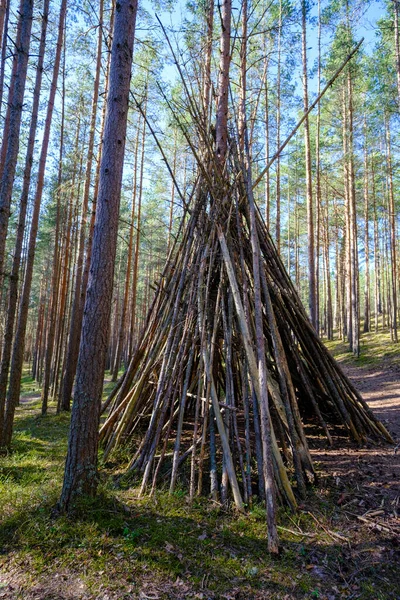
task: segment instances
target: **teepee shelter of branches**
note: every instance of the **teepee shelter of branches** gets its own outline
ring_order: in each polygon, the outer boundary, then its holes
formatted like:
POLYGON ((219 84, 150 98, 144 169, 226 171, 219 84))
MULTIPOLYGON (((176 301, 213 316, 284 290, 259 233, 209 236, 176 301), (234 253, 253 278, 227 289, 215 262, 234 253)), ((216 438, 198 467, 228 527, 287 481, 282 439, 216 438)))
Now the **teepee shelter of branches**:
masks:
POLYGON ((332 444, 330 431, 338 424, 359 444, 371 437, 392 440, 316 335, 254 202, 249 158, 232 136, 225 149, 217 132, 217 151, 212 145, 202 118, 204 111, 190 100, 193 121, 197 123, 202 152, 198 154, 183 124, 182 129, 198 160, 199 175, 191 197, 187 200, 189 217, 181 232, 179 244, 171 251, 135 352, 123 377, 107 404, 111 408, 99 434, 107 456, 121 444, 130 444, 133 450, 129 470, 141 475, 141 494, 148 488, 153 492, 158 484, 167 482, 172 493, 178 484, 187 487, 191 498, 198 493, 210 493, 213 499, 227 502, 230 492, 239 511, 256 495, 266 501, 269 549, 275 553, 278 548, 275 520, 276 498, 295 509, 298 498, 305 497, 307 483, 316 479, 302 421, 313 418, 332 444))
POLYGON ((258 477, 258 496, 265 499, 269 494, 267 462, 271 459, 274 485, 280 498, 292 507, 296 508, 296 496, 304 497, 307 481, 315 477, 302 420, 313 413, 331 444, 330 427, 341 423, 356 442, 364 442, 368 436, 391 438, 318 338, 312 326, 252 199, 250 173, 240 166, 232 147, 228 181, 221 180, 217 162, 211 160, 198 179, 190 216, 178 248, 165 267, 137 349, 114 397, 112 407, 100 433, 106 456, 121 443, 140 439, 129 468, 142 474, 141 491, 167 479, 172 493, 179 477, 188 482, 190 497, 209 488, 213 497, 227 500, 229 483, 238 509, 252 500, 255 473, 258 477), (254 273, 258 267, 262 307, 256 307, 256 285, 254 273), (266 383, 261 376, 263 359, 266 366, 266 383), (261 309, 261 330, 255 314, 261 309), (210 478, 210 489, 204 480, 207 472, 210 478), (293 487, 292 472, 296 483, 293 487))

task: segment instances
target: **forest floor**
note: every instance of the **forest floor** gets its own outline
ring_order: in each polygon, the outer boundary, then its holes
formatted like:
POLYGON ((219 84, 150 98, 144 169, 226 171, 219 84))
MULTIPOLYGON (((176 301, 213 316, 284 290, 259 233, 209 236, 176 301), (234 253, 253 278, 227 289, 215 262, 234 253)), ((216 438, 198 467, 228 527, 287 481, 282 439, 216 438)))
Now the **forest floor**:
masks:
MULTIPOLYGON (((400 452, 395 454, 393 445, 375 446, 369 443, 361 448, 337 435, 332 450, 318 435, 309 439, 319 479, 296 516, 281 510, 279 521, 282 550, 278 558, 268 556, 265 536, 265 512, 256 504, 244 517, 201 498, 189 506, 184 490, 178 490, 172 497, 162 490, 153 498, 138 499, 136 488, 122 489, 115 486, 113 477, 103 469, 100 493, 96 500, 81 503, 72 517, 59 517, 54 509, 61 488, 69 415, 55 416, 54 407, 48 416, 41 417, 37 386, 25 376, 21 404, 18 410, 13 453, 0 458, 0 599, 11 600, 155 600, 159 599, 284 600, 310 599, 331 600, 400 600, 400 452)), ((400 437, 400 352, 386 336, 363 335, 363 353, 360 359, 351 358, 343 344, 336 342, 328 345, 378 416, 382 419, 398 444, 400 437)))

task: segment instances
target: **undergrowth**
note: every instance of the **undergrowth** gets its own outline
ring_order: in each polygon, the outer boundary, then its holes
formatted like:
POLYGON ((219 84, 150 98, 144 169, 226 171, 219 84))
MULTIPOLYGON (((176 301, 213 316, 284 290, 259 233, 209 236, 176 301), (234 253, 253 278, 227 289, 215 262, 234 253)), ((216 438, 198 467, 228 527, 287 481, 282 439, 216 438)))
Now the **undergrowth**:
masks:
MULTIPOLYGON (((110 598, 134 598, 144 588, 142 598, 274 598, 313 598, 326 599, 353 598, 379 600, 398 598, 394 580, 381 581, 373 568, 359 583, 346 575, 340 576, 347 559, 348 546, 329 534, 338 507, 312 491, 306 509, 295 515, 280 510, 279 527, 282 549, 280 556, 272 559, 267 553, 265 514, 263 507, 255 503, 244 516, 200 497, 190 505, 185 490, 178 488, 172 496, 161 490, 152 497, 139 498, 136 488, 122 489, 115 484, 115 478, 102 467, 100 490, 96 499, 80 501, 70 516, 58 515, 56 506, 61 487, 69 421, 69 414, 56 415, 54 406, 47 417, 40 416, 40 402, 37 396, 17 408, 13 451, 0 459, 0 593, 8 574, 17 572, 23 594, 5 597, 27 598, 30 587, 62 575, 67 586, 78 576, 89 598, 103 598, 100 592, 106 590, 110 598), (310 508, 319 515, 320 528, 308 512, 310 508)), ((23 385, 23 395, 36 393, 35 385, 26 375, 23 385)))

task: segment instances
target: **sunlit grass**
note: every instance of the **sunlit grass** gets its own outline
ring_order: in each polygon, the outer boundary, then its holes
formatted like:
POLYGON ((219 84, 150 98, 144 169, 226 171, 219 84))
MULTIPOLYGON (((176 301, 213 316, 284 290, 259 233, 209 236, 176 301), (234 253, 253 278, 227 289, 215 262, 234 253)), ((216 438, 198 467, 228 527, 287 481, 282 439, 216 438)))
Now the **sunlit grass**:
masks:
MULTIPOLYGON (((21 565, 30 564, 23 580, 28 587, 40 579, 51 580, 57 572, 79 574, 91 594, 98 594, 100 589, 115 593, 122 598, 133 587, 136 591, 149 578, 160 591, 180 581, 185 582, 185 595, 179 596, 179 587, 175 597, 199 598, 222 598, 231 590, 236 590, 240 598, 268 597, 275 598, 324 598, 325 590, 331 586, 330 573, 335 573, 343 562, 343 544, 335 542, 305 511, 294 515, 280 509, 279 527, 282 549, 280 558, 271 558, 267 551, 265 508, 256 502, 245 515, 238 515, 233 508, 225 509, 206 498, 197 498, 189 504, 186 489, 178 487, 172 496, 163 488, 153 496, 138 497, 138 490, 115 478, 116 466, 120 474, 129 458, 127 450, 112 458, 112 463, 101 467, 101 482, 97 499, 80 501, 70 517, 59 515, 55 509, 61 490, 70 414, 56 415, 53 405, 47 417, 40 416, 40 398, 22 404, 17 410, 13 451, 0 459, 0 574, 14 566, 21 570, 21 565), (325 569, 324 581, 313 571, 315 563, 325 569)), ((336 504, 331 500, 328 491, 324 496, 311 493, 306 506, 316 511, 328 531, 332 529, 333 517, 340 518, 336 504)), ((376 581, 373 572, 366 580, 358 598, 375 600, 376 581)), ((38 394, 39 390, 26 373, 23 384, 23 394, 38 394)), ((381 584, 381 599, 395 598, 392 584, 381 584)), ((351 593, 344 583, 339 587, 337 592, 345 597, 351 593)), ((387 352, 387 342, 381 341, 379 346, 387 352)), ((339 521, 335 521, 342 534, 346 533, 339 521)), ((340 356, 340 344, 332 346, 340 356)), ((161 592, 159 598, 174 597, 161 592)))
POLYGON ((350 350, 347 342, 340 340, 336 337, 333 341, 323 340, 325 344, 338 361, 361 366, 379 364, 386 360, 400 364, 400 344, 392 341, 389 330, 377 332, 373 331, 366 333, 361 333, 360 338, 360 357, 354 356, 350 350))

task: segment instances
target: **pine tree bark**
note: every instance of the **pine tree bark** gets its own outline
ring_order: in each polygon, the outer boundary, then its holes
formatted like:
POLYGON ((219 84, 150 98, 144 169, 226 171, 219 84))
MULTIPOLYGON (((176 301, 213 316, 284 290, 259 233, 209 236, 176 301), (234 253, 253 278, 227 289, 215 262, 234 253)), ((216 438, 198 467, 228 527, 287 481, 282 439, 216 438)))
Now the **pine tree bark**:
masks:
POLYGON ((395 47, 396 62, 397 82, 397 88, 399 108, 400 108, 400 50, 399 27, 399 21, 400 5, 399 0, 393 0, 394 8, 394 25, 395 47))
POLYGON ((89 282, 86 298, 70 432, 63 487, 60 500, 60 509, 67 512, 75 499, 82 494, 95 495, 98 483, 97 466, 98 436, 104 369, 109 331, 120 200, 129 99, 129 94, 137 5, 137 0, 120 0, 116 5, 114 33, 111 55, 110 84, 108 96, 103 149, 100 171, 100 182, 94 234, 89 282))
POLYGON ((33 160, 35 141, 37 126, 40 95, 42 80, 47 28, 49 9, 49 0, 45 0, 43 7, 41 35, 40 39, 34 89, 31 119, 27 146, 22 189, 19 204, 19 215, 12 268, 10 279, 7 312, 0 372, 0 430, 2 429, 8 376, 10 364, 15 319, 18 297, 18 284, 22 250, 24 237, 27 207, 33 160))
POLYGON ((66 72, 65 67, 66 57, 65 36, 64 38, 61 103, 61 120, 60 141, 58 171, 58 178, 56 194, 56 219, 54 237, 54 245, 49 306, 48 330, 46 342, 44 362, 43 383, 41 396, 42 406, 42 415, 47 414, 48 401, 55 335, 57 324, 57 313, 59 297, 59 287, 61 275, 61 266, 64 249, 61 253, 60 240, 61 201, 62 193, 63 171, 64 145, 65 119, 65 80, 66 72))
MULTIPOLYGON (((276 91, 277 102, 276 121, 276 148, 279 149, 281 144, 280 134, 281 122, 281 49, 282 27, 282 0, 279 0, 279 13, 278 36, 277 76, 276 91)), ((276 162, 276 213, 275 236, 277 249, 279 254, 281 249, 281 242, 280 238, 281 234, 281 204, 280 200, 281 190, 280 156, 278 156, 276 162)))
POLYGON ((363 331, 365 333, 370 331, 370 268, 369 245, 369 187, 368 158, 367 133, 366 118, 364 121, 364 129, 365 133, 364 138, 364 220, 365 224, 364 235, 365 259, 365 275, 364 298, 364 320, 363 331))
MULTIPOLYGON (((316 119, 315 156, 316 161, 315 170, 316 179, 315 194, 315 292, 316 304, 317 326, 317 333, 319 333, 320 294, 320 261, 321 239, 323 224, 323 216, 321 184, 321 154, 320 150, 321 114, 321 106, 318 102, 316 119)), ((321 92, 321 43, 322 29, 321 6, 321 0, 318 0, 318 30, 317 39, 318 56, 317 79, 318 81, 317 88, 318 97, 321 92)), ((330 304, 331 313, 330 317, 331 321, 331 326, 333 325, 332 316, 332 300, 330 296, 326 303, 327 308, 330 304)), ((330 275, 326 282, 330 286, 330 275)), ((328 339, 333 339, 331 338, 328 333, 328 339)), ((333 334, 333 326, 332 328, 332 336, 333 334)))
MULTIPOLYGON (((313 196, 312 190, 311 153, 310 144, 309 121, 307 116, 304 122, 305 155, 306 169, 306 184, 307 206, 307 221, 308 243, 308 295, 310 318, 315 330, 318 331, 318 316, 316 308, 316 292, 315 269, 314 219, 313 196)), ((304 112, 308 112, 308 85, 307 62, 307 19, 306 0, 302 0, 302 51, 303 73, 303 90, 304 112)))
POLYGON ((20 15, 19 19, 16 46, 16 65, 14 78, 10 87, 9 122, 8 131, 3 140, 3 145, 6 149, 4 168, 2 172, 0 192, 0 286, 3 280, 4 272, 5 250, 12 193, 19 148, 19 139, 28 63, 33 17, 33 0, 21 0, 19 10, 20 15))
POLYGON ((232 4, 231 0, 223 0, 221 4, 221 20, 222 32, 220 40, 220 59, 218 85, 218 93, 216 123, 216 156, 221 165, 224 166, 227 150, 227 134, 229 86, 229 67, 231 59, 230 45, 231 41, 231 18, 232 4))
POLYGON ((7 9, 7 0, 0 0, 0 47, 2 47, 4 37, 7 35, 5 29, 5 24, 7 9))
MULTIPOLYGON (((85 182, 80 231, 75 286, 72 308, 68 341, 64 370, 61 386, 61 393, 59 401, 60 410, 69 412, 78 357, 83 315, 84 303, 86 294, 87 278, 84 261, 87 215, 89 203, 96 127, 100 81, 103 27, 104 0, 100 0, 99 13, 99 26, 96 61, 96 71, 93 92, 91 118, 85 176, 85 182)), ((108 83, 109 62, 106 70, 105 85, 107 91, 108 83)), ((91 248, 87 248, 87 260, 90 261, 91 248)), ((91 238, 93 227, 91 222, 89 234, 91 238)), ((104 119, 101 128, 101 137, 103 132, 104 119)), ((96 173, 96 188, 98 178, 96 173)), ((95 199, 97 193, 95 189, 95 199)))
POLYGON ((390 261, 391 265, 390 269, 391 273, 391 310, 392 314, 391 323, 392 323, 391 332, 392 340, 396 343, 398 342, 397 319, 397 254, 396 250, 397 238, 396 215, 394 192, 393 171, 392 162, 391 139, 389 118, 387 115, 385 119, 386 141, 386 155, 387 169, 388 189, 389 195, 388 197, 390 241, 390 261))
POLYGON ((41 152, 39 162, 37 179, 27 257, 24 281, 20 301, 18 321, 13 348, 10 376, 2 443, 0 444, 9 447, 11 443, 15 409, 19 401, 25 344, 25 339, 34 262, 36 246, 36 238, 38 229, 40 209, 44 182, 51 126, 60 64, 67 4, 67 0, 62 0, 60 11, 55 59, 45 122, 41 152))
POLYGON ((0 75, 0 116, 2 113, 2 109, 4 85, 5 70, 7 49, 8 36, 9 18, 11 0, 1 0, 5 5, 4 21, 3 25, 2 34, 1 54, 0 75))

